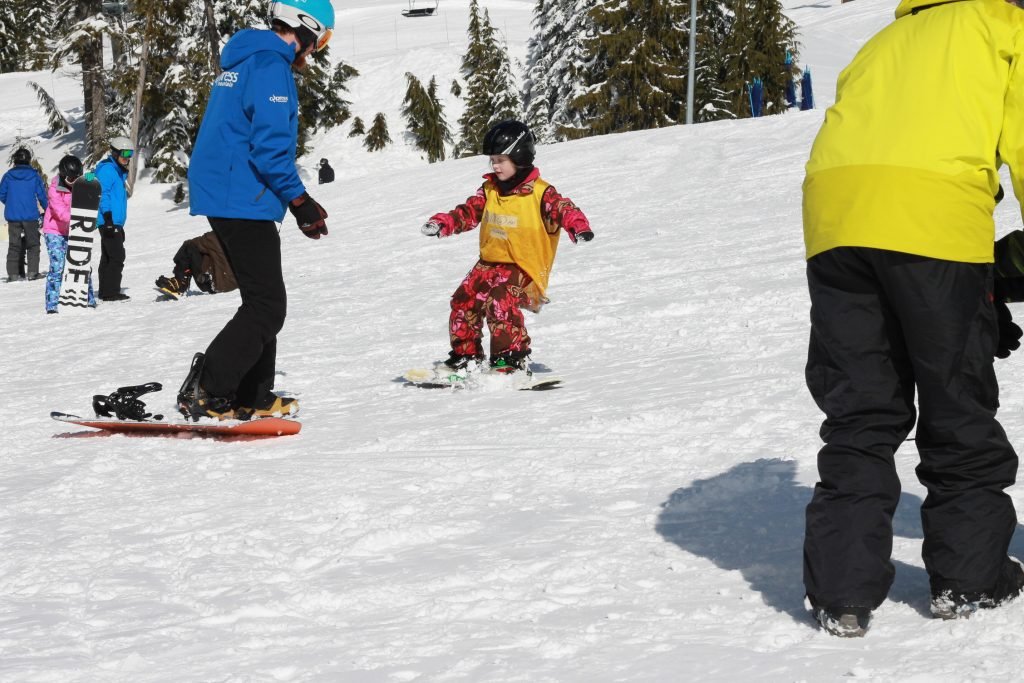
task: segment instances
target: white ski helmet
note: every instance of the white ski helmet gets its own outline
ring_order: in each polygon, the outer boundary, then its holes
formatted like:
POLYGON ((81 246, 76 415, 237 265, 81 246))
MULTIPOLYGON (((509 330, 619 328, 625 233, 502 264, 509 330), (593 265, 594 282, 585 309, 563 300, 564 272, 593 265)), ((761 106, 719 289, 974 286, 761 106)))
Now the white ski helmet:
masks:
POLYGON ((134 145, 130 139, 122 136, 112 138, 109 142, 113 156, 129 158, 133 156, 135 151, 134 145))
POLYGON ((330 0, 277 0, 271 2, 269 10, 271 21, 277 20, 294 29, 304 49, 311 44, 315 46, 315 52, 325 48, 333 33, 335 14, 330 0))

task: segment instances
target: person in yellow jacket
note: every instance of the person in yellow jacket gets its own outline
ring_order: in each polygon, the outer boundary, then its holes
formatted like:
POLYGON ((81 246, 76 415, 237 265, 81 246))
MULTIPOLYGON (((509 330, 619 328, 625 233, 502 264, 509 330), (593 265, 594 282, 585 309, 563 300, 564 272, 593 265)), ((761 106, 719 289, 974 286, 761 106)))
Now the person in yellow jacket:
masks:
POLYGON ((577 206, 540 177, 539 170, 534 167, 535 137, 528 127, 519 121, 509 120, 495 124, 486 134, 483 143, 483 153, 488 155, 492 170, 474 196, 451 212, 435 214, 421 229, 425 236, 447 237, 480 227, 480 259, 452 296, 449 329, 452 349, 445 363, 451 369, 460 370, 484 358, 481 338, 485 318, 490 334, 490 361, 493 368, 503 372, 526 369, 531 345, 521 308, 537 311, 547 300, 545 295, 561 232, 565 230, 574 244, 594 238, 588 219, 577 206))
POLYGON ((1015 482, 1018 458, 995 416, 999 397, 992 356, 1007 352, 1006 338, 1001 344, 993 292, 994 209, 1000 163, 1008 163, 1017 198, 1024 196, 1024 10, 1003 0, 902 0, 893 22, 869 40, 838 78, 836 103, 830 107, 812 148, 803 186, 803 219, 811 309, 811 331, 806 374, 808 388, 825 417, 820 433, 825 444, 817 456, 819 480, 805 514, 804 583, 814 616, 826 632, 840 636, 862 636, 893 583, 892 520, 901 490, 893 455, 917 423, 915 439, 920 458, 916 473, 928 493, 921 509, 924 565, 929 576, 932 614, 952 619, 1001 604, 1021 593, 1024 570, 1006 555, 1016 523, 1015 506, 1003 490, 1015 482))

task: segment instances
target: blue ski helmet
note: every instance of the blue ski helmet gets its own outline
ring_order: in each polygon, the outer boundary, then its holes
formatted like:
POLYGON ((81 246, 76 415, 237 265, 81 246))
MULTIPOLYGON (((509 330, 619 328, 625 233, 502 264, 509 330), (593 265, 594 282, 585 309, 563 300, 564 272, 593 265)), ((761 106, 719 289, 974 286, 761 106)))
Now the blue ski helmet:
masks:
POLYGON ((490 155, 508 155, 518 168, 532 165, 535 157, 535 137, 530 128, 518 120, 507 120, 495 124, 485 135, 482 147, 483 154, 490 155))
POLYGON ((304 50, 310 45, 315 45, 315 51, 320 51, 327 45, 333 33, 335 14, 330 0, 278 0, 270 2, 270 22, 276 20, 294 29, 304 50))

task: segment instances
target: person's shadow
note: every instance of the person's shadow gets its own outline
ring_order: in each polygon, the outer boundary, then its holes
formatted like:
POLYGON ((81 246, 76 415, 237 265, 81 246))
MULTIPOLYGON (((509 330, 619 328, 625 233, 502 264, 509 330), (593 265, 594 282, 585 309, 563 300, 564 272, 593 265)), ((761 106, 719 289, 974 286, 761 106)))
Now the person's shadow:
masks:
MULTIPOLYGON (((796 462, 778 459, 763 459, 738 465, 723 473, 676 490, 663 505, 655 528, 664 538, 690 553, 707 558, 723 569, 738 570, 754 590, 760 593, 766 604, 798 621, 809 620, 803 604, 802 551, 804 531, 804 510, 811 498, 812 488, 796 483, 796 462)), ((887 599, 906 604, 930 618, 928 577, 924 569, 894 560, 897 577, 887 599)), ((922 538, 919 510, 921 499, 911 494, 903 493, 894 518, 894 537, 922 538)))

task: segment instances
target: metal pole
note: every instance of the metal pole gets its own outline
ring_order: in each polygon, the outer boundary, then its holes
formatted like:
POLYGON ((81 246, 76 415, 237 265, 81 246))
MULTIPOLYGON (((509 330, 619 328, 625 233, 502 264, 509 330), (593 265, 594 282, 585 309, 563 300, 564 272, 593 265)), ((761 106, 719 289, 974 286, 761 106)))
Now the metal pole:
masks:
POLYGON ((697 5, 697 0, 691 0, 691 8, 689 44, 688 76, 687 81, 687 100, 686 123, 688 125, 693 123, 694 92, 695 68, 696 27, 697 5))

